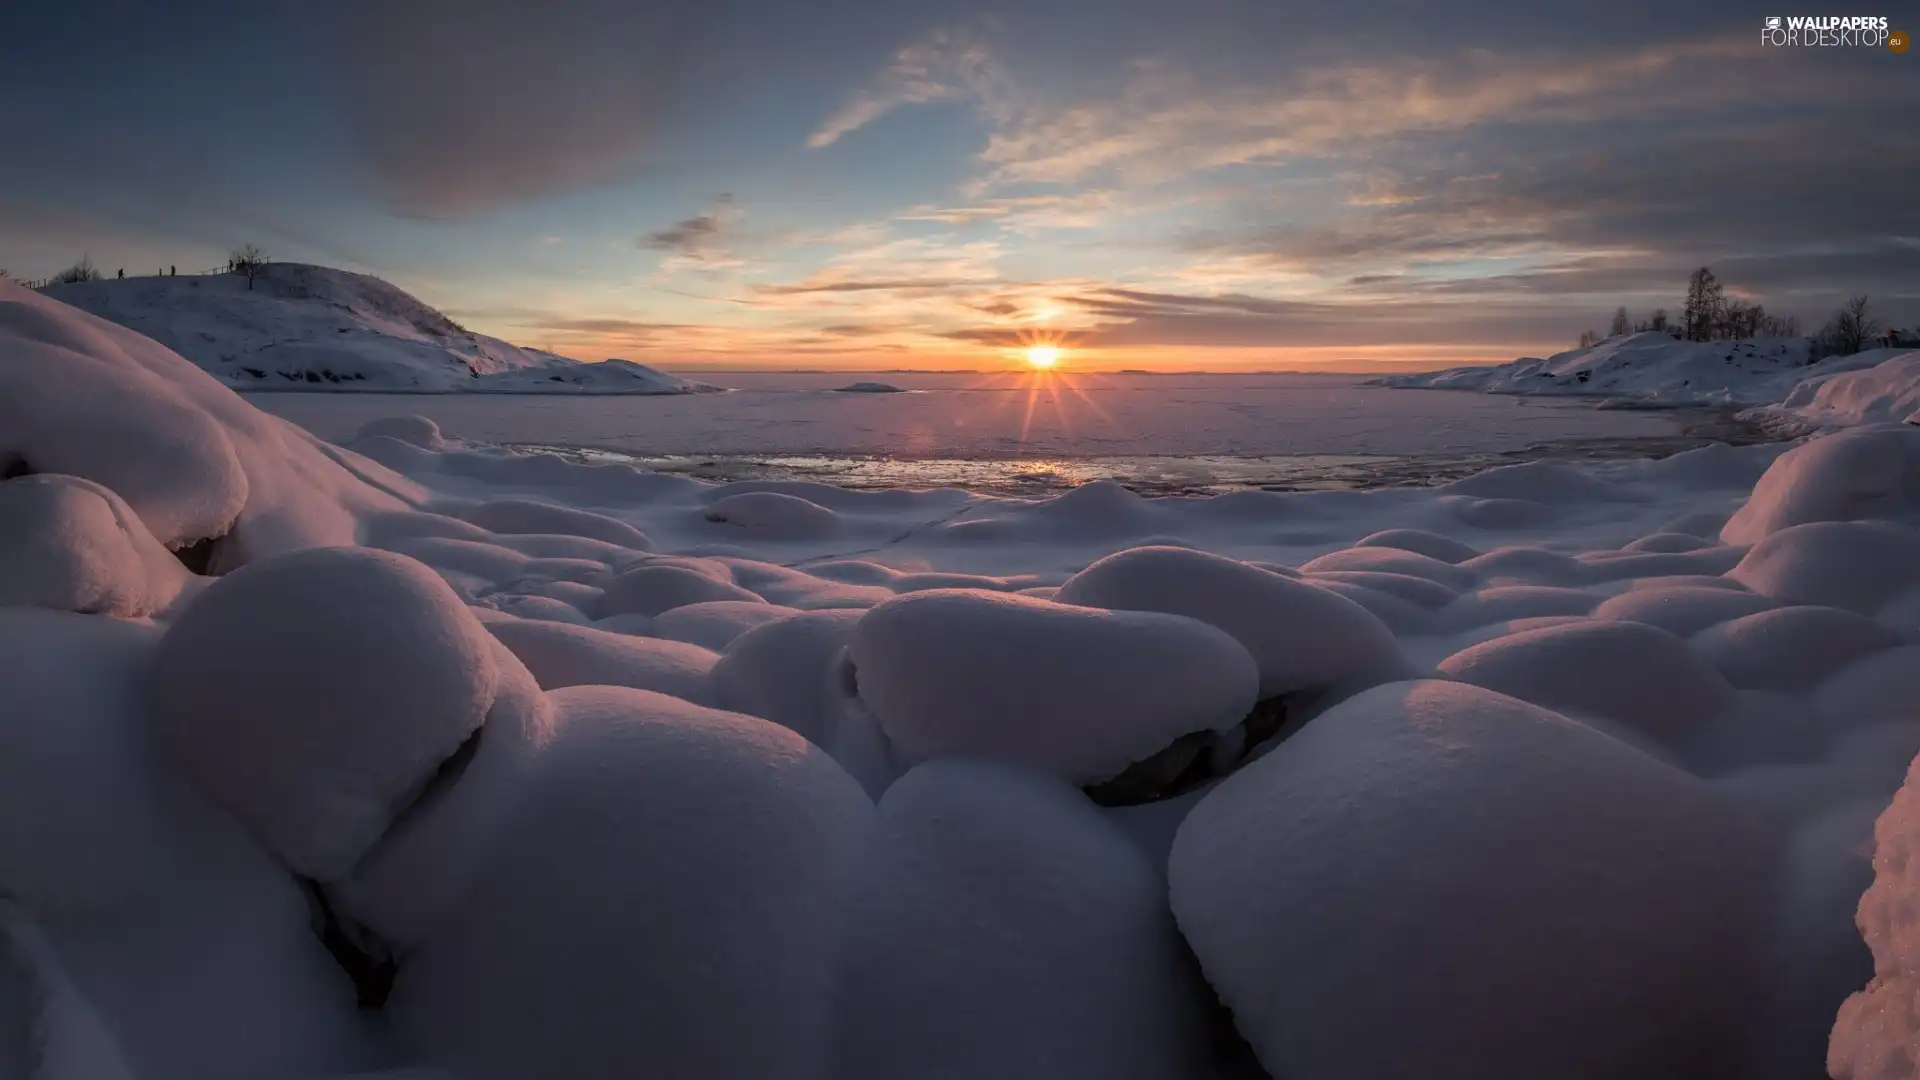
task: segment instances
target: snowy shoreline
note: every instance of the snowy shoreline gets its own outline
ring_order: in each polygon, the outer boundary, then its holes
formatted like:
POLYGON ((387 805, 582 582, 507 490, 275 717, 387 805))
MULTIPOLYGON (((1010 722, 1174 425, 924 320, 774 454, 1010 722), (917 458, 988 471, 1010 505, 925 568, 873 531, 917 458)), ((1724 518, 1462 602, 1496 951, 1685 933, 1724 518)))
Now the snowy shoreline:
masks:
POLYGON ((120 1080, 326 1077, 414 1067, 465 1080, 671 1075, 768 1080, 883 1080, 918 1075, 1234 1080, 1388 1077, 1885 1076, 1913 1042, 1920 776, 1902 788, 1920 737, 1920 426, 1885 423, 1911 400, 1910 358, 1826 374, 1781 409, 1854 427, 1796 443, 1713 444, 1660 459, 1517 463, 1432 487, 1144 499, 1109 481, 1041 499, 755 481, 723 484, 452 440, 425 417, 386 417, 335 446, 260 410, 161 343, 0 282, 0 999, 20 1003, 32 1037, 0 1043, 0 1071, 120 1080))

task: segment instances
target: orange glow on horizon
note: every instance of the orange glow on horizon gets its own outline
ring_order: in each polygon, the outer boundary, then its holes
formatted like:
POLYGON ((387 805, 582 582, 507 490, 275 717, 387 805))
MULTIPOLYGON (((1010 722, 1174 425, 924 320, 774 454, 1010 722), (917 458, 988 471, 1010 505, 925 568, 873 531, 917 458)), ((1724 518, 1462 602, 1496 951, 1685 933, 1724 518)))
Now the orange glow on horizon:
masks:
POLYGON ((1026 348, 1024 355, 1026 362, 1033 368, 1042 370, 1051 369, 1060 361, 1062 353, 1059 348, 1049 345, 1037 345, 1026 348))

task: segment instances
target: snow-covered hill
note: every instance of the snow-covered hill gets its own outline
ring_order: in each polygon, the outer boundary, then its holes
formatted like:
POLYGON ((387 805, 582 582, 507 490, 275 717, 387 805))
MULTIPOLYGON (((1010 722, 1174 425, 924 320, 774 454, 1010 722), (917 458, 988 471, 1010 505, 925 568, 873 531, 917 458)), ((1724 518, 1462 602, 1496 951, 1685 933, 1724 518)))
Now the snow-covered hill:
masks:
POLYGON ((323 389, 443 392, 572 392, 668 394, 718 389, 623 360, 591 364, 471 332, 402 290, 378 278, 324 267, 284 262, 267 266, 250 288, 242 276, 140 277, 48 286, 48 296, 141 333, 168 346, 233 387, 244 390, 323 389))
POLYGON ((1864 353, 1854 357, 1829 358, 1816 365, 1807 365, 1808 341, 1800 338, 1757 339, 1752 341, 1682 342, 1664 333, 1650 332, 1609 338, 1592 347, 1570 350, 1545 359, 1528 357, 1498 366, 1456 368, 1433 372, 1387 376, 1372 381, 1377 385, 1413 388, 1452 389, 1508 394, 1606 397, 1654 405, 1685 406, 1756 406, 1780 402, 1805 378, 1872 366, 1892 353, 1864 353))

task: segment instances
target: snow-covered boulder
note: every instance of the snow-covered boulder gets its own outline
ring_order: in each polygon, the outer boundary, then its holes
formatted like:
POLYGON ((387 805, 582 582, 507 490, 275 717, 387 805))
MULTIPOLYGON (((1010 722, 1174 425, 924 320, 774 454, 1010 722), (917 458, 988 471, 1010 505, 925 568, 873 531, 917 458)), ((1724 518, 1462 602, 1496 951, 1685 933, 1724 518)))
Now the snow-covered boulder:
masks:
POLYGON ((384 418, 364 423, 358 431, 355 440, 360 440, 384 437, 398 440, 423 450, 436 451, 444 449, 446 445, 445 439, 437 423, 430 418, 416 414, 384 418))
POLYGON ((590 511, 526 499, 502 499, 481 503, 465 511, 461 516, 468 522, 497 534, 545 534, 580 537, 602 541, 634 552, 651 552, 653 543, 643 532, 619 520, 590 511))
POLYGON ((1687 637, 1720 623, 1765 611, 1778 606, 1777 601, 1735 588, 1668 585, 1633 590, 1608 599, 1592 611, 1595 618, 1633 621, 1656 627, 1681 637, 1687 637))
POLYGON ((1107 611, 979 590, 935 590, 902 596, 875 606, 857 623, 849 646, 859 698, 870 709, 905 764, 940 757, 983 757, 1023 765, 1085 785, 1111 778, 1192 733, 1230 731, 1243 720, 1257 699, 1260 673, 1246 649, 1224 631, 1191 618, 1155 612, 1107 611))
POLYGON ((1741 825, 1699 781, 1587 727, 1499 694, 1455 683, 1415 682, 1376 687, 1331 709, 1278 748, 1227 778, 1196 806, 1179 827, 1170 861, 1172 910, 1210 980, 1271 1075, 1292 1080, 1345 1080, 1352 1077, 1498 1077, 1615 1078, 1725 1074, 1738 1052, 1727 1036, 1743 1010, 1743 939, 1756 882, 1751 844, 1741 825))
POLYGON ((1167 908, 1164 883, 1149 859, 1078 791, 1060 780, 986 762, 936 761, 917 766, 893 784, 880 803, 856 898, 849 904, 841 981, 837 1075, 845 1080, 896 1080, 950 1076, 1042 1080, 1069 1077, 1151 1080, 1195 1076, 1207 1050, 1206 990, 1196 978, 1167 908))
POLYGON ((1840 609, 1815 606, 1788 606, 1729 620, 1701 632, 1692 642, 1694 649, 1738 688, 1793 692, 1803 690, 1858 659, 1901 644, 1900 636, 1861 615, 1840 609))
POLYGON ((1807 523, 1911 515, 1920 510, 1920 429, 1901 424, 1844 431, 1796 446, 1778 458, 1756 484, 1750 497, 1719 532, 1722 542, 1730 544, 1754 544, 1786 528, 1807 523))
POLYGON ((1874 826, 1873 883, 1860 900, 1856 922, 1874 957, 1873 979, 1841 1005, 1831 1033, 1827 1062, 1828 1074, 1838 1080, 1904 1080, 1915 1075, 1915 1046, 1920 1043, 1920 903, 1920 863, 1915 847, 1920 844, 1920 763, 1916 765, 1874 826))
POLYGON ((835 723, 841 702, 852 690, 838 687, 839 665, 861 611, 819 611, 786 618, 748 630, 729 643, 712 669, 712 678, 720 707, 760 717, 789 729, 816 744, 831 749, 835 723))
POLYGON ((1413 552, 1452 564, 1463 562, 1480 554, 1478 550, 1455 539, 1423 530, 1399 528, 1372 533, 1355 542, 1353 547, 1375 547, 1396 548, 1413 552))
POLYGON ((622 686, 655 691, 704 705, 713 703, 711 672, 718 658, 714 651, 686 642, 614 633, 588 626, 525 619, 490 622, 486 628, 524 663, 545 690, 582 685, 622 686))
POLYGON ((1819 425, 1854 425, 1881 422, 1912 422, 1910 418, 1920 411, 1920 352, 1905 350, 1874 350, 1849 358, 1852 370, 1842 369, 1800 382, 1779 405, 1779 412, 1819 425))
POLYGON ((655 616, 678 607, 713 601, 765 602, 764 598, 717 575, 681 565, 652 563, 627 570, 606 583, 597 614, 599 618, 630 613, 655 616))
POLYGON ((452 591, 424 567, 399 555, 365 549, 327 548, 299 552, 246 566, 208 587, 169 628, 157 651, 149 697, 152 721, 159 742, 196 782, 296 872, 325 881, 344 876, 482 722, 494 697, 497 672, 487 632, 452 591))
POLYGON ((376 513, 398 511, 425 498, 419 487, 367 460, 324 444, 291 424, 263 414, 168 348, 139 334, 73 309, 49 297, 0 280, 0 476, 58 472, 95 481, 121 496, 160 543, 177 549, 219 537, 212 563, 218 570, 298 548, 353 542, 361 520, 376 513))
POLYGON ((75 477, 43 473, 0 482, 0 606, 20 605, 128 617, 154 614, 171 604, 187 580, 186 567, 157 541, 127 504, 106 487, 75 477))
POLYGON ((823 753, 778 726, 631 688, 578 687, 551 693, 558 727, 467 894, 399 974, 388 1009, 398 1030, 426 1059, 468 1080, 568 1080, 615 1076, 819 1078, 827 1073, 838 921, 851 891, 873 811, 867 796, 823 753))
POLYGON ((1365 608, 1328 590, 1217 555, 1181 547, 1145 547, 1126 550, 1099 560, 1063 584, 1053 598, 1057 603, 1115 610, 1158 612, 1185 616, 1220 628, 1244 646, 1260 670, 1259 697, 1265 699, 1304 690, 1361 686, 1403 677, 1412 673, 1391 630, 1365 608))
POLYGON ((747 491, 725 496, 708 505, 702 513, 704 521, 737 529, 748 537, 763 540, 813 540, 837 536, 845 529, 840 513, 802 498, 774 491, 747 491))
POLYGON ((1920 530, 1882 521, 1850 521, 1846 522, 1816 522, 1792 526, 1765 536, 1726 576, 1757 593, 1788 603, 1833 606, 1872 616, 1889 598, 1920 582, 1920 530))
POLYGON ((758 626, 800 614, 797 609, 772 604, 740 601, 713 601, 670 609, 653 620, 651 630, 654 636, 690 643, 714 650, 722 650, 742 634, 758 626))
POLYGON ((1734 693, 1723 677, 1673 635, 1645 624, 1627 621, 1584 620, 1502 636, 1460 651, 1440 662, 1437 670, 1448 677, 1554 710, 1610 721, 1670 746, 1692 728, 1720 713, 1732 703, 1734 693))
POLYGON ((1361 571, 1399 574, 1428 579, 1457 590, 1471 586, 1476 581, 1474 572, 1425 554, 1399 547, 1378 547, 1357 546, 1329 553, 1310 561, 1300 567, 1303 573, 1318 573, 1332 571, 1361 571))

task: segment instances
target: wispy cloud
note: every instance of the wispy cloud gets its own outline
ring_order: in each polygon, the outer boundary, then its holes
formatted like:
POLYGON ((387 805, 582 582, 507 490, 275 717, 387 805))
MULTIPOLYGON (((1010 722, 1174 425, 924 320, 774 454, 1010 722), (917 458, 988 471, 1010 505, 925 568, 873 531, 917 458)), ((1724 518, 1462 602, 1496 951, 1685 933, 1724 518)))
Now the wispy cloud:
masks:
POLYGON ((902 48, 874 80, 854 96, 812 133, 806 142, 810 148, 824 148, 901 107, 942 101, 969 100, 988 103, 1005 95, 1010 80, 983 40, 957 29, 941 29, 920 42, 902 48))

